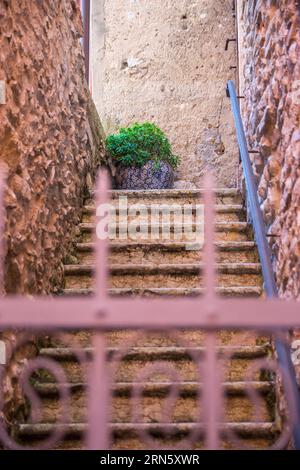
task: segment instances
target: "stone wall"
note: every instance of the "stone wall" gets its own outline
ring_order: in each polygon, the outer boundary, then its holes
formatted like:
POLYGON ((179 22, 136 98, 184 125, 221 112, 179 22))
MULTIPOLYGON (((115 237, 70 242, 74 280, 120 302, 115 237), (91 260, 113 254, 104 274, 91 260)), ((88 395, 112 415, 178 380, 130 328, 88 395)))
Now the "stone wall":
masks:
POLYGON ((242 91, 246 98, 243 102, 243 115, 250 149, 260 150, 260 155, 254 155, 253 164, 256 173, 260 200, 268 232, 274 235, 270 240, 272 247, 276 277, 280 295, 287 298, 300 298, 300 137, 300 4, 295 0, 283 0, 279 2, 271 0, 247 0, 243 2, 241 15, 238 20, 244 24, 240 30, 244 32, 239 45, 243 48, 242 91))
POLYGON ((91 184, 96 168, 104 154, 99 120, 85 83, 84 72, 84 62, 80 38, 83 32, 80 12, 77 0, 54 1, 50 0, 2 0, 0 4, 0 79, 6 82, 6 104, 0 106, 0 158, 3 169, 7 172, 8 182, 5 200, 7 218, 6 223, 6 291, 10 293, 48 293, 54 286, 60 284, 62 277, 62 261, 80 213, 82 196, 87 184, 91 184))
POLYGON ((203 174, 207 168, 214 168, 219 186, 236 186, 238 156, 236 151, 235 134, 229 102, 225 95, 226 81, 234 78, 235 72, 229 67, 236 64, 235 45, 231 44, 228 53, 224 52, 225 40, 235 36, 234 19, 232 15, 232 0, 99 0, 93 3, 92 32, 92 78, 95 101, 106 131, 113 132, 119 127, 128 125, 133 122, 149 120, 156 123, 166 132, 174 147, 174 151, 182 157, 182 164, 179 170, 177 188, 199 186, 203 174))

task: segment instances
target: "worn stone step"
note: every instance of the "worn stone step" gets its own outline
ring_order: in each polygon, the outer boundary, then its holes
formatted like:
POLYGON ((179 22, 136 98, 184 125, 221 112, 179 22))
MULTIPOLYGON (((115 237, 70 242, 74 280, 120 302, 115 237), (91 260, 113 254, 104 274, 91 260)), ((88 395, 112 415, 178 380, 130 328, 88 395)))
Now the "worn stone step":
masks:
MULTIPOLYGON (((199 358, 205 354, 205 348, 200 346, 196 347, 164 346, 140 346, 136 347, 130 347, 126 352, 123 360, 130 361, 152 361, 157 360, 161 361, 168 360, 172 361, 189 360, 195 355, 199 358)), ((269 349, 269 343, 259 345, 238 345, 231 346, 224 345, 217 348, 218 357, 230 355, 236 359, 256 359, 267 356, 269 349)), ((77 359, 73 348, 69 347, 51 347, 49 348, 42 348, 39 355, 48 357, 57 361, 73 361, 77 359)), ((119 354, 120 348, 116 347, 107 347, 107 356, 109 361, 119 354)), ((84 347, 83 352, 90 360, 94 352, 92 347, 84 347)))
MULTIPOLYGON (((114 380, 118 382, 135 382, 141 370, 145 365, 163 361, 169 364, 176 372, 181 381, 188 382, 200 381, 197 363, 205 353, 204 347, 157 346, 135 347, 130 347, 130 341, 126 348, 123 342, 116 347, 107 348, 107 361, 116 367, 116 361, 120 361, 113 374, 114 380)), ((218 357, 223 362, 224 381, 244 381, 247 374, 248 380, 257 381, 261 380, 262 376, 259 368, 248 377, 248 369, 255 359, 266 357, 269 350, 267 346, 250 345, 246 346, 223 346, 217 348, 218 357)), ((69 347, 58 347, 41 348, 40 355, 60 362, 65 372, 68 383, 86 382, 93 352, 93 348, 87 347, 82 349, 82 355, 86 358, 84 363, 78 363, 76 351, 69 347)), ((164 381, 170 378, 165 374, 157 374, 148 378, 148 382, 164 381)), ((49 373, 42 373, 41 377, 37 372, 37 379, 44 381, 53 381, 53 376, 49 373)))
MULTIPOLYGON (((135 263, 147 262, 147 261, 160 263, 177 262, 182 262, 184 258, 186 263, 193 262, 199 262, 202 258, 202 251, 197 244, 192 246, 183 242, 170 241, 160 242, 161 241, 137 242, 111 242, 109 245, 109 264, 136 262, 135 263)), ((217 252, 216 253, 217 261, 221 263, 224 262, 232 263, 241 262, 258 262, 258 256, 255 243, 250 241, 242 241, 238 242, 218 242, 215 244, 217 252)), ((81 264, 93 264, 95 260, 94 252, 95 248, 95 244, 91 242, 89 243, 77 243, 76 248, 75 259, 81 264)))
MULTIPOLYGON (((188 226, 191 233, 186 229, 185 234, 181 224, 151 224, 142 224, 141 222, 139 229, 140 233, 135 233, 132 235, 128 235, 125 241, 127 242, 139 240, 140 241, 157 241, 157 242, 165 240, 170 241, 185 241, 191 243, 199 242, 199 233, 197 234, 196 229, 196 225, 192 224, 188 226), (174 233, 177 229, 180 233, 174 233)), ((251 226, 246 222, 217 222, 215 225, 216 235, 215 233, 216 241, 244 241, 251 240, 251 226)), ((85 243, 93 241, 95 230, 95 224, 91 223, 81 223, 79 226, 81 242, 85 243)), ((111 240, 118 241, 122 239, 118 236, 120 227, 126 234, 128 230, 127 224, 111 225, 111 240)), ((198 232, 202 230, 203 224, 199 223, 197 227, 198 232)))
MULTIPOLYGON (((115 274, 109 278, 109 288, 118 289, 133 289, 142 288, 145 284, 148 289, 164 287, 169 288, 192 288, 203 287, 203 277, 196 274, 186 272, 176 273, 151 274, 151 273, 138 274, 128 273, 123 275, 120 270, 119 274, 115 274)), ((261 274, 242 274, 237 272, 232 274, 226 273, 221 273, 217 275, 216 286, 220 288, 225 287, 242 287, 246 285, 250 287, 257 287, 261 286, 261 274)), ((65 275, 65 289, 82 289, 94 287, 94 278, 89 274, 74 274, 65 275)))
MULTIPOLYGON (((200 188, 198 189, 147 189, 143 190, 125 189, 113 189, 108 191, 108 195, 113 199, 122 196, 126 196, 131 198, 136 197, 140 199, 150 199, 158 197, 172 197, 176 198, 187 197, 198 197, 204 194, 204 188, 200 188)), ((235 188, 229 188, 214 188, 213 190, 217 196, 232 196, 234 197, 240 195, 239 189, 235 188)), ((93 189, 88 192, 93 196, 98 192, 94 189, 93 189)))
MULTIPOLYGON (((178 252, 185 254, 187 244, 184 242, 169 241, 161 242, 157 241, 151 242, 153 241, 145 242, 133 241, 128 243, 116 242, 110 242, 109 247, 111 251, 118 253, 122 252, 127 249, 131 249, 152 250, 178 252)), ((232 251, 236 252, 247 251, 251 251, 256 249, 256 244, 252 241, 239 241, 235 242, 216 242, 215 246, 218 251, 230 252, 232 251)), ((81 252, 93 252, 95 248, 95 243, 91 242, 87 243, 77 243, 76 246, 77 250, 81 252)), ((201 251, 199 246, 195 245, 195 251, 201 251)))
MULTIPOLYGON (((170 394, 171 387, 178 386, 178 393, 172 414, 172 423, 187 421, 192 422, 197 420, 197 415, 202 406, 200 400, 203 390, 203 384, 195 382, 170 382, 165 380, 160 382, 135 383, 125 382, 112 384, 112 396, 110 413, 112 422, 129 422, 133 421, 131 396, 134 387, 142 392, 141 408, 141 422, 159 422, 161 409, 164 405, 166 399, 170 394)), ((223 383, 225 420, 229 422, 253 421, 255 419, 269 421, 273 418, 268 407, 269 398, 273 392, 273 384, 269 382, 250 382, 246 385, 241 382, 223 383), (256 393, 258 412, 255 416, 253 404, 246 393, 249 389, 256 393)), ((34 388, 42 400, 42 412, 41 422, 53 423, 57 421, 61 409, 59 397, 62 390, 70 392, 71 403, 69 417, 71 422, 85 422, 87 406, 86 395, 87 388, 85 384, 76 383, 72 384, 64 384, 60 387, 52 383, 34 383, 34 388)))
MULTIPOLYGON (((152 204, 155 200, 160 204, 162 201, 169 202, 170 200, 186 202, 195 202, 195 200, 203 200, 204 190, 200 188, 201 189, 185 190, 177 189, 155 190, 114 190, 108 191, 108 198, 114 201, 120 197, 127 197, 131 202, 135 201, 140 202, 141 200, 144 202, 151 201, 152 204)), ((236 204, 241 203, 243 199, 240 191, 235 188, 214 188, 217 203, 236 204)), ((90 200, 95 198, 96 194, 96 190, 91 190, 87 199, 87 203, 90 200)))
MULTIPOLYGON (((191 275, 187 276, 178 274, 179 275, 165 275, 161 276, 151 275, 142 276, 130 275, 125 276, 121 275, 113 276, 110 280, 110 289, 107 291, 114 292, 118 291, 122 293, 129 295, 134 288, 136 292, 141 292, 145 283, 148 287, 144 293, 151 297, 157 293, 156 289, 161 289, 160 286, 165 285, 167 289, 176 289, 184 287, 186 289, 197 289, 199 285, 203 286, 203 279, 195 275, 191 275)), ((241 274, 235 275, 222 274, 218 276, 217 284, 217 288, 222 289, 238 288, 243 287, 247 284, 249 288, 256 288, 260 286, 260 275, 246 274, 241 277, 241 274)), ((69 293, 71 289, 77 291, 80 289, 92 289, 94 286, 93 278, 88 275, 70 275, 65 278, 65 291, 69 293)), ((223 290, 224 294, 229 292, 223 290)))
MULTIPOLYGON (((226 214, 243 212, 246 210, 242 204, 218 204, 214 206, 215 213, 226 214)), ((95 203, 83 205, 82 212, 84 214, 95 215, 95 203)), ((154 204, 144 203, 141 200, 141 203, 146 210, 150 211, 154 204)), ((118 215, 120 211, 117 202, 114 203, 114 209, 111 210, 118 215)), ((196 211, 197 202, 193 202, 195 203, 191 204, 193 211, 196 211)), ((129 208, 131 205, 131 201, 130 203, 129 208)))
MULTIPOLYGON (((126 342, 127 348, 138 347, 139 350, 145 350, 149 352, 153 348, 157 349, 163 347, 172 348, 176 347, 187 348, 190 352, 194 348, 201 348, 205 344, 206 332, 200 329, 183 329, 175 332, 161 331, 139 331, 130 329, 120 330, 112 330, 105 333, 105 340, 108 348, 115 348, 116 351, 123 347, 126 342)), ((240 330, 217 330, 216 337, 217 346, 221 348, 226 347, 226 350, 221 349, 223 354, 231 348, 233 353, 240 347, 248 347, 255 348, 260 344, 264 349, 269 350, 270 342, 270 338, 262 335, 258 336, 255 332, 240 330)), ((66 336, 64 341, 57 339, 57 335, 53 334, 39 338, 40 348, 74 347, 74 341, 85 352, 91 347, 93 339, 93 332, 86 330, 73 330, 66 336)), ((159 349, 160 352, 164 350, 159 349)))
MULTIPOLYGON (((215 225, 216 232, 238 232, 245 233, 251 226, 246 222, 217 222, 215 225)), ((159 223, 151 224, 145 224, 141 223, 141 231, 148 228, 148 231, 153 230, 160 230, 160 231, 169 229, 169 224, 159 223)), ((82 232, 91 233, 95 232, 95 223, 80 223, 79 226, 82 232)), ((170 225, 170 232, 173 234, 177 224, 180 228, 180 224, 174 223, 170 225)), ((123 229, 127 227, 127 225, 121 223, 116 226, 118 232, 120 227, 123 229)), ((201 227, 203 225, 200 223, 198 224, 194 223, 190 225, 195 229, 196 225, 201 227)))
MULTIPOLYGON (((198 288, 122 288, 119 289, 109 289, 109 295, 114 296, 141 296, 146 297, 169 296, 196 296, 204 294, 204 289, 198 288)), ((259 297, 262 293, 262 287, 241 286, 243 287, 227 287, 215 288, 218 295, 229 297, 259 297)), ((70 296, 93 295, 93 289, 86 288, 86 289, 75 289, 64 289, 62 292, 63 295, 70 296)))
MULTIPOLYGON (((166 429, 179 437, 186 436, 192 431, 199 431, 199 438, 203 437, 204 427, 199 423, 195 423, 188 422, 184 423, 171 423, 167 424, 153 423, 111 423, 109 426, 115 437, 136 437, 138 432, 142 430, 146 430, 155 436, 160 437, 165 436, 166 429)), ((63 428, 67 436, 81 438, 84 433, 86 433, 88 426, 86 423, 70 423, 63 425, 48 423, 43 423, 39 424, 19 424, 16 430, 20 438, 31 438, 44 437, 55 431, 53 430, 63 428)), ((243 422, 239 423, 230 423, 220 424, 223 436, 229 431, 233 432, 243 438, 247 438, 251 437, 272 439, 277 435, 278 431, 276 425, 272 422, 243 422)))
MULTIPOLYGON (((203 391, 203 384, 196 382, 172 382, 165 381, 161 382, 148 382, 144 383, 138 382, 119 382, 113 384, 113 394, 117 396, 122 396, 129 397, 133 388, 142 388, 144 396, 157 396, 168 395, 172 385, 178 386, 179 395, 185 397, 196 396, 203 391)), ((266 394, 273 390, 274 386, 274 383, 269 381, 254 381, 247 383, 240 381, 238 382, 225 382, 221 385, 223 390, 227 395, 240 396, 247 395, 247 391, 250 389, 261 394, 266 394)), ((34 385, 36 392, 43 397, 59 396, 61 389, 66 388, 72 393, 74 393, 80 390, 86 390, 88 384, 80 382, 60 384, 49 382, 36 382, 34 385)))
MULTIPOLYGON (((195 264, 164 264, 156 265, 150 264, 134 265, 130 264, 110 265, 110 288, 141 288, 146 285, 149 288, 159 288, 162 286, 170 288, 182 287, 189 288, 197 288, 202 283, 203 266, 200 262, 195 264)), ((233 264, 225 263, 216 264, 218 274, 217 279, 217 287, 239 287, 247 285, 258 288, 261 284, 261 269, 259 263, 237 263, 233 264)), ((94 267, 91 265, 67 265, 65 268, 65 289, 81 288, 93 288, 93 273, 94 267)))
MULTIPOLYGON (((111 275, 119 275, 140 274, 144 275, 147 274, 152 275, 183 274, 200 274, 203 270, 205 266, 201 263, 196 264, 167 264, 153 265, 147 264, 111 265, 109 268, 111 275)), ((217 272, 224 274, 261 274, 261 267, 260 263, 218 263, 216 267, 217 272)), ((94 271, 94 265, 65 265, 64 268, 65 275, 81 275, 92 274, 94 271)))
MULTIPOLYGON (((164 221, 167 216, 171 222, 180 221, 187 207, 188 207, 192 214, 188 216, 195 222, 197 211, 201 210, 203 215, 203 210, 204 206, 196 203, 188 205, 186 204, 180 204, 180 201, 176 204, 161 203, 160 205, 150 204, 145 204, 141 201, 140 205, 143 213, 136 213, 136 204, 131 204, 129 200, 127 206, 129 207, 120 209, 117 202, 111 210, 111 216, 116 218, 116 222, 121 222, 125 217, 128 223, 138 215, 140 220, 149 221, 152 219, 164 221), (157 214, 153 214, 154 208, 158 211, 158 206, 160 210, 157 214), (170 209, 170 214, 166 211, 166 207, 170 209), (161 214, 164 208, 164 215, 161 214)), ((245 221, 246 214, 242 204, 219 204, 215 206, 215 216, 217 222, 231 221, 232 222, 245 221)), ((95 204, 85 205, 82 210, 82 223, 90 223, 95 222, 96 215, 95 210, 95 204)), ((200 212, 198 212, 198 217, 200 217, 200 212)))

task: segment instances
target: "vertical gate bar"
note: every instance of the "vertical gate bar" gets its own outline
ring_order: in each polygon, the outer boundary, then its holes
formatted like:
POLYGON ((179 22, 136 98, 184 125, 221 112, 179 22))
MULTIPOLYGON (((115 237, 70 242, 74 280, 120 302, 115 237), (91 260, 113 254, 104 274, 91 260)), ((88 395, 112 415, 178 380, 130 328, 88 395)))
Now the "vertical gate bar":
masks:
POLYGON ((213 183, 214 181, 211 173, 207 173, 204 178, 204 249, 203 253, 204 271, 204 285, 207 302, 210 308, 212 308, 215 295, 216 278, 215 265, 215 246, 214 242, 215 234, 214 226, 215 216, 215 195, 213 189, 213 183))
MULTIPOLYGON (((108 249, 109 235, 107 232, 107 236, 100 240, 97 234, 97 215, 101 214, 101 217, 105 217, 104 213, 97 211, 109 212, 108 205, 109 201, 108 197, 108 193, 110 186, 108 174, 106 170, 101 169, 98 177, 96 190, 96 229, 95 233, 96 259, 95 284, 96 297, 103 303, 107 296, 108 264, 108 249)), ((110 229, 107 225, 107 231, 110 229)))
MULTIPOLYGON (((106 357, 107 348, 104 333, 96 333, 93 339, 93 343, 94 355, 89 377, 88 404, 88 415, 87 448, 90 450, 109 450, 109 426, 110 392, 108 368, 106 357)), ((99 173, 96 189, 96 227, 94 237, 95 237, 96 255, 95 281, 96 297, 99 304, 99 309, 100 315, 107 314, 107 304, 108 252, 109 222, 107 226, 107 235, 100 239, 97 235, 97 214, 109 219, 108 192, 110 185, 107 171, 102 169, 99 173)))
POLYGON ((213 331, 206 334, 205 349, 204 381, 203 405, 204 409, 205 437, 205 446, 207 450, 219 450, 219 431, 222 402, 222 391, 218 366, 216 334, 213 331))
MULTIPOLYGON (((221 400, 221 384, 219 383, 218 364, 216 349, 216 336, 215 332, 210 332, 206 334, 205 349, 204 378, 204 391, 203 395, 206 448, 212 450, 219 448, 219 427, 221 400)), ((215 259, 216 257, 215 248, 215 232, 214 228, 215 214, 215 194, 213 188, 214 180, 211 173, 207 173, 204 179, 204 250, 203 254, 204 266, 204 279, 205 297, 208 315, 212 316, 212 322, 216 314, 215 307, 216 267, 215 259)))
POLYGON ((0 173, 0 296, 4 295, 4 240, 4 231, 5 227, 4 226, 5 222, 4 203, 4 199, 5 179, 5 175, 2 170, 0 173))
POLYGON ((106 357, 106 342, 104 334, 100 333, 96 333, 93 339, 94 356, 89 375, 88 390, 88 428, 86 437, 88 450, 108 450, 110 444, 108 423, 109 421, 110 391, 106 357))

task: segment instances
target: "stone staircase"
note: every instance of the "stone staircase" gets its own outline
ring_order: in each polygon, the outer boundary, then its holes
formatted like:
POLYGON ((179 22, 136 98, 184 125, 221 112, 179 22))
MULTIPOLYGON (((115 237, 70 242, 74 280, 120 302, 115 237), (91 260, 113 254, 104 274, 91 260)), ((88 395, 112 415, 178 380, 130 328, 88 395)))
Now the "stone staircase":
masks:
MULTIPOLYGON (((203 431, 195 422, 202 385, 193 360, 202 356, 204 352, 204 333, 200 331, 182 331, 175 337, 164 332, 160 333, 154 332, 136 336, 135 332, 115 331, 107 334, 107 360, 112 362, 120 352, 122 343, 128 340, 129 346, 114 372, 111 425, 113 440, 112 447, 120 449, 146 448, 137 432, 141 427, 162 445, 174 445, 197 429, 197 435, 193 447, 201 448, 203 441, 203 431), (170 435, 165 434, 160 423, 162 407, 174 381, 174 375, 154 370, 154 366, 163 362, 176 370, 179 393, 169 427, 170 435), (133 384, 137 383, 137 377, 147 367, 152 368, 143 383, 141 420, 139 424, 133 422, 130 398, 133 384)), ((258 395, 259 421, 246 393, 245 376, 247 369, 256 359, 271 356, 270 339, 259 337, 250 332, 220 331, 218 335, 218 353, 225 361, 224 385, 225 403, 223 430, 223 447, 228 448, 237 447, 228 431, 234 432, 245 446, 265 448, 271 445, 278 431, 275 416, 274 378, 270 374, 258 370, 251 378, 250 386, 258 395)), ((158 240, 145 239, 112 241, 110 245, 110 296, 199 296, 203 291, 201 284, 202 269, 201 250, 186 250, 186 239, 165 239, 161 233, 158 240)), ((216 235, 218 279, 217 291, 221 295, 231 297, 258 297, 262 295, 261 269, 256 248, 240 195, 235 189, 217 190, 216 223, 216 235)), ((60 448, 79 448, 83 445, 81 438, 86 427, 85 404, 86 371, 78 362, 71 347, 54 338, 44 338, 39 355, 58 361, 65 370, 72 399, 70 422, 66 425, 67 435, 60 448)), ((92 295, 94 254, 92 241, 95 210, 92 197, 86 200, 76 242, 65 266, 65 284, 64 295, 92 295)), ((41 370, 33 377, 34 385, 43 402, 43 421, 39 424, 22 423, 17 426, 17 435, 21 442, 30 445, 37 443, 52 431, 60 411, 57 384, 49 372, 41 370)), ((168 190, 164 191, 112 191, 112 201, 117 204, 119 196, 128 196, 128 204, 142 202, 147 208, 152 204, 197 204, 199 196, 199 191, 183 190, 168 190)), ((89 361, 93 354, 90 331, 82 331, 73 333, 72 338, 79 342, 89 361)), ((170 231, 175 231, 176 222, 175 217, 170 231)))

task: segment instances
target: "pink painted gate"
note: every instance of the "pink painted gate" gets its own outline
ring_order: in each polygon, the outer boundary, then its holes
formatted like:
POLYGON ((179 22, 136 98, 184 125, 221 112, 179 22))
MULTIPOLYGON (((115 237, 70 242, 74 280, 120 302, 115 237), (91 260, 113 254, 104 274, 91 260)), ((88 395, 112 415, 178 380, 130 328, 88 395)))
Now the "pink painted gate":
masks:
MULTIPOLYGON (((224 395, 221 383, 221 369, 216 346, 216 334, 218 330, 249 330, 272 333, 283 345, 285 338, 282 332, 294 327, 300 328, 299 304, 293 301, 285 302, 279 300, 233 299, 220 298, 215 293, 214 196, 210 177, 205 178, 205 245, 204 249, 205 279, 205 294, 200 298, 160 299, 149 299, 111 298, 107 293, 108 264, 107 260, 108 242, 96 239, 95 296, 85 298, 37 298, 3 297, 0 301, 0 330, 19 329, 29 334, 34 334, 41 331, 55 334, 62 331, 91 330, 95 333, 93 341, 94 353, 88 383, 88 424, 86 434, 86 449, 110 449, 110 410, 112 370, 107 363, 105 332, 112 330, 161 331, 168 332, 175 337, 179 329, 202 329, 206 334, 204 357, 191 354, 202 377, 201 408, 204 412, 200 413, 189 438, 179 444, 179 448, 191 448, 201 428, 207 449, 220 449, 222 430, 222 414, 224 407, 224 395)), ((62 409, 60 422, 52 434, 41 444, 41 448, 53 448, 63 437, 65 432, 64 425, 68 420, 69 390, 64 386, 66 378, 59 365, 54 360, 38 357, 30 360, 22 378, 24 392, 31 402, 32 422, 40 422, 40 401, 30 385, 29 378, 34 370, 41 368, 50 369, 60 385, 60 397, 62 409)), ((297 446, 299 433, 299 402, 290 374, 278 364, 269 363, 264 366, 281 374, 284 385, 288 408, 288 418, 281 436, 273 447, 285 448, 292 434, 297 446)), ((103 171, 98 182, 96 206, 108 202, 108 178, 103 171)), ((132 400, 135 413, 134 421, 139 429, 138 409, 141 391, 139 386, 148 371, 141 371, 133 392, 132 400)), ((165 414, 160 424, 168 434, 170 425, 169 416, 177 391, 171 387, 165 414)), ((0 430, 0 438, 7 448, 23 448, 9 435, 2 419, 0 430)), ((155 443, 141 426, 140 435, 147 447, 155 448, 155 443)), ((73 350, 80 361, 86 361, 79 346, 73 350)), ((166 364, 157 363, 157 372, 165 370, 166 364)), ((248 394, 255 404, 255 393, 249 387, 248 394)), ((265 364, 259 363, 261 369, 265 364)), ((237 448, 241 447, 237 440, 237 448)), ((1 196, 3 191, 2 181, 1 196)))

